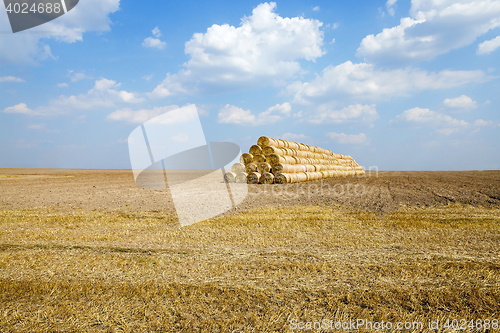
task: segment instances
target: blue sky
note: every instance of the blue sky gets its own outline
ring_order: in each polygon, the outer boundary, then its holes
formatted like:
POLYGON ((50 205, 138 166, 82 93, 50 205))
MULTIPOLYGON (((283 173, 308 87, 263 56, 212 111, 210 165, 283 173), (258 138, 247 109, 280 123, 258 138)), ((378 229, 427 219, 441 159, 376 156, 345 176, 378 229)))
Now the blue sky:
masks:
POLYGON ((132 130, 148 119, 189 104, 197 104, 207 141, 229 141, 238 143, 245 152, 262 134, 320 146, 341 154, 351 154, 363 167, 376 166, 381 170, 475 170, 500 169, 499 61, 500 57, 500 1, 487 0, 465 1, 433 0, 259 2, 255 1, 189 1, 179 2, 159 1, 81 0, 73 10, 55 20, 24 32, 12 34, 4 7, 0 13, 0 167, 87 168, 130 168, 127 139, 132 130))

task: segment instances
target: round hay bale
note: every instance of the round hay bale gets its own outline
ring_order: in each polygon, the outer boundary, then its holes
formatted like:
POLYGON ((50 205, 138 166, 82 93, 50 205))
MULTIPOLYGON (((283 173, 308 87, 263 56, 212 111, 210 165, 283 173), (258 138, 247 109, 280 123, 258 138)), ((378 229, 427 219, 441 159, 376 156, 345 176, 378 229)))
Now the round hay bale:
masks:
POLYGON ((263 155, 254 155, 253 159, 253 163, 261 163, 266 162, 266 157, 263 155))
POLYGON ((252 173, 248 173, 247 178, 247 183, 250 184, 258 184, 260 180, 261 174, 257 172, 250 172, 252 173))
POLYGON ((234 183, 236 178, 236 174, 233 172, 226 172, 224 176, 224 181, 227 183, 234 183))
POLYGON ((231 171, 237 174, 241 172, 245 172, 245 165, 241 163, 234 163, 231 169, 231 171))
POLYGON ((246 184, 247 182, 247 173, 243 172, 236 174, 235 182, 238 183, 242 183, 246 184))
POLYGON ((286 164, 276 163, 278 164, 274 164, 272 170, 273 174, 276 176, 280 174, 285 172, 284 169, 286 164))
POLYGON ((322 179, 326 179, 331 178, 331 171, 327 170, 323 170, 325 171, 320 171, 322 175, 322 179))
POLYGON ((253 160, 253 155, 248 153, 244 153, 240 158, 240 162, 246 165, 252 162, 253 160))
POLYGON ((265 162, 261 163, 258 163, 257 166, 257 171, 262 174, 267 173, 271 171, 271 165, 269 163, 265 162))
POLYGON ((249 152, 250 154, 255 156, 256 155, 262 155, 262 147, 258 145, 252 145, 249 150, 249 152))
POLYGON ((280 156, 276 154, 271 154, 266 157, 267 161, 272 165, 278 164, 279 163, 283 163, 280 160, 280 156))
POLYGON ((280 148, 279 148, 272 146, 267 146, 262 149, 262 153, 264 156, 268 156, 272 154, 283 155, 285 155, 284 151, 280 148))
POLYGON ((285 148, 287 147, 287 143, 286 141, 281 139, 277 139, 277 146, 281 148, 285 148))
POLYGON ((275 140, 271 138, 264 136, 262 136, 258 139, 257 144, 262 147, 274 145, 273 146, 275 145, 273 144, 275 140))
POLYGON ((282 156, 275 154, 273 154, 268 156, 266 161, 272 165, 279 163, 288 164, 295 164, 295 160, 290 156, 282 156))
POLYGON ((274 182, 274 178, 275 178, 273 174, 268 172, 266 172, 262 174, 260 178, 259 183, 264 184, 273 184, 274 182))
POLYGON ((275 177, 275 183, 278 184, 285 184, 290 183, 292 182, 292 178, 291 174, 283 173, 276 176, 275 177))
POLYGON ((246 165, 245 171, 246 173, 257 172, 258 168, 257 169, 257 164, 255 163, 250 163, 246 165))
POLYGON ((297 182, 306 182, 308 180, 308 176, 306 172, 301 172, 296 174, 297 176, 297 182))
POLYGON ((314 165, 310 164, 309 164, 307 165, 306 166, 306 172, 315 172, 315 168, 314 165))

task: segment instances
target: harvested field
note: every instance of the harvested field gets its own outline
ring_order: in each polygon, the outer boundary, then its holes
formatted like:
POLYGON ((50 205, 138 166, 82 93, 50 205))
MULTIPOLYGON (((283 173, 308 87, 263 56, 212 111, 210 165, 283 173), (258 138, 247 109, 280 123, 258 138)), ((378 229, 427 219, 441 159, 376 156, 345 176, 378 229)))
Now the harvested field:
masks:
MULTIPOLYGON (((495 207, 500 205, 500 171, 442 171, 400 172, 384 171, 376 172, 367 170, 366 177, 335 178, 303 184, 273 185, 249 185, 249 197, 237 207, 236 211, 267 206, 322 205, 342 204, 352 208, 380 213, 386 213, 394 211, 405 205, 412 207, 429 207, 447 205, 451 203, 469 204, 474 206, 495 207), (353 190, 358 185, 358 193, 365 193, 360 196, 353 190)), ((88 210, 158 211, 174 213, 172 201, 167 190, 147 190, 137 187, 130 170, 61 170, 39 169, 0 169, 0 175, 17 177, 0 179, 0 209, 11 209, 41 207, 57 207, 88 210)))
MULTIPOLYGON (((332 179, 296 185, 250 185, 250 195, 238 208, 222 216, 182 228, 178 227, 168 191, 143 190, 135 186, 130 170, 43 170, 1 169, 0 175, 17 177, 0 179, 0 332, 86 331, 163 332, 292 332, 290 321, 308 322, 326 320, 345 322, 359 318, 372 321, 421 322, 425 325, 438 319, 443 323, 448 319, 500 319, 500 287, 500 172, 380 172, 378 177, 332 179), (348 186, 347 182, 366 186, 363 196, 337 196, 333 191, 313 196, 311 186, 348 186), (288 189, 287 193, 272 194, 273 189, 288 189), (298 187, 298 195, 289 195, 298 187)), ((416 328, 409 332, 427 331, 416 328)))

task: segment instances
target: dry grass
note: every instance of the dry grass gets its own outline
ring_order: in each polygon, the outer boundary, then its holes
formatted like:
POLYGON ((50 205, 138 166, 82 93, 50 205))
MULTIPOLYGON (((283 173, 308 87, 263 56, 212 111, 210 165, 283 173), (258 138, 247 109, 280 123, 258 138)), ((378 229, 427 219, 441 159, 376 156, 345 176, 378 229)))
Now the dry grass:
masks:
POLYGON ((290 331, 289 320, 311 321, 324 319, 345 320, 361 318, 373 321, 422 321, 456 319, 500 318, 500 210, 452 205, 447 207, 421 209, 405 208, 379 219, 375 214, 332 207, 316 206, 256 209, 236 215, 221 217, 183 228, 176 227, 175 216, 166 216, 160 212, 132 213, 92 211, 70 212, 61 210, 35 209, 0 212, 0 332, 52 331, 159 332, 273 332, 290 331))
POLYGON ((4 175, 0 175, 0 179, 14 178, 18 176, 4 175))

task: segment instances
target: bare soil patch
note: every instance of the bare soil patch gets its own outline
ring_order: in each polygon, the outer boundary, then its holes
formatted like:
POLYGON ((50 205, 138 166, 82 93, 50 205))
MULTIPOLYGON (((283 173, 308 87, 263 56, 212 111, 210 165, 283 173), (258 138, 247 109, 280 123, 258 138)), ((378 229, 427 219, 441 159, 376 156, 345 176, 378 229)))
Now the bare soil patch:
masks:
MULTIPOLYGON (((470 204, 474 206, 495 207, 500 205, 500 171, 438 171, 402 172, 382 171, 363 178, 352 177, 331 179, 300 184, 276 185, 249 185, 249 196, 231 212, 267 206, 326 205, 345 205, 355 209, 386 213, 398 210, 401 206, 420 207, 442 206, 452 203, 470 204)), ((0 209, 15 209, 39 207, 55 207, 71 209, 96 210, 153 211, 175 212, 169 190, 148 190, 140 188, 135 184, 131 170, 83 170, 29 169, 0 169, 0 175, 9 177, 0 179, 0 209)), ((197 189, 186 188, 186 192, 197 189)))

